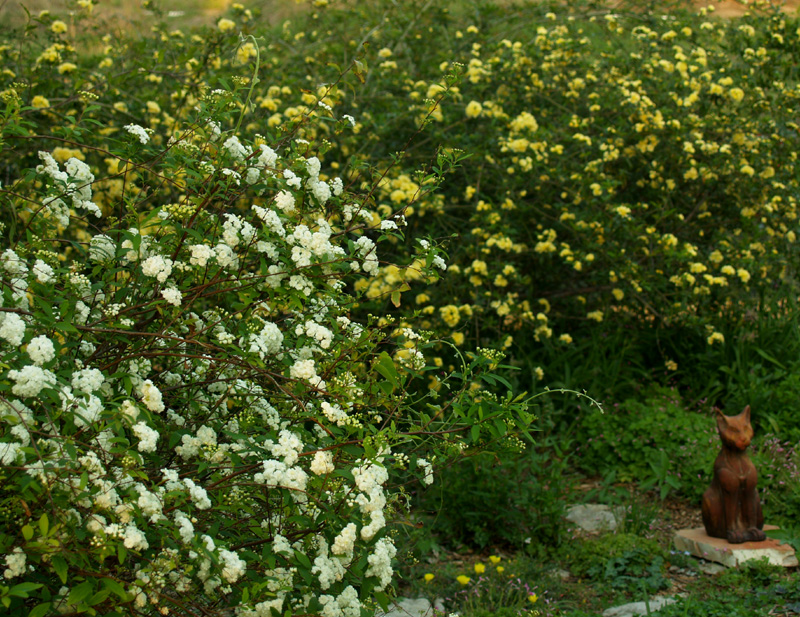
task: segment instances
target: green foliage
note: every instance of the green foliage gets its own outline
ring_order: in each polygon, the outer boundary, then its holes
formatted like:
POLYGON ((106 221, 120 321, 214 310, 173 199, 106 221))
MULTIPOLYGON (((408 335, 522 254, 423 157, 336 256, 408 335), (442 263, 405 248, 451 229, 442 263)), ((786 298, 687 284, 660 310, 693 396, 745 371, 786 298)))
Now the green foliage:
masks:
POLYGON ((666 554, 656 541, 631 534, 615 533, 588 540, 577 546, 573 545, 572 562, 571 568, 574 575, 607 585, 614 590, 632 592, 638 590, 651 594, 668 587, 670 582, 665 578, 666 570, 666 554))
MULTIPOLYGON (((443 545, 472 547, 505 546, 520 549, 537 545, 557 546, 562 542, 566 524, 564 517, 571 489, 570 468, 572 460, 570 454, 572 444, 552 434, 538 433, 535 444, 528 444, 521 453, 496 455, 488 452, 461 460, 441 472, 441 481, 418 496, 415 506, 418 511, 428 513, 429 529, 443 545)), ((546 413, 537 423, 546 427, 550 413, 546 413)))
POLYGON ((676 390, 655 388, 607 409, 605 414, 587 413, 579 425, 578 439, 585 444, 577 459, 584 470, 615 470, 617 482, 636 480, 658 489, 662 497, 673 490, 689 497, 698 497, 706 488, 703 478, 707 478, 719 449, 719 440, 713 418, 709 415, 687 410, 686 406, 676 390))

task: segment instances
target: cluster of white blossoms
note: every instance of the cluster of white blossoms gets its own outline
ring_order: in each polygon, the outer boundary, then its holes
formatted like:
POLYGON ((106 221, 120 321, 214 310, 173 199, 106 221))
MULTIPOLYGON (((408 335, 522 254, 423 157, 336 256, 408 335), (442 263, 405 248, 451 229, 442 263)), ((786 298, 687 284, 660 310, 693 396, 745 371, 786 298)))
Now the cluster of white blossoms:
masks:
POLYGON ((134 136, 138 139, 141 144, 145 145, 149 142, 150 138, 148 130, 141 126, 136 124, 128 124, 123 127, 128 133, 134 136))
MULTIPOLYGON (((61 220, 65 218, 63 210, 64 206, 63 201, 57 206, 55 202, 60 200, 61 195, 71 197, 73 208, 85 210, 98 218, 102 216, 100 208, 92 201, 92 187, 95 177, 88 165, 79 159, 72 157, 65 164, 65 171, 61 171, 57 162, 49 152, 39 151, 39 157, 43 163, 36 168, 37 173, 49 176, 53 182, 55 190, 59 192, 58 196, 47 202, 46 206, 54 210, 53 214, 61 220)), ((68 220, 68 210, 66 217, 68 220)))

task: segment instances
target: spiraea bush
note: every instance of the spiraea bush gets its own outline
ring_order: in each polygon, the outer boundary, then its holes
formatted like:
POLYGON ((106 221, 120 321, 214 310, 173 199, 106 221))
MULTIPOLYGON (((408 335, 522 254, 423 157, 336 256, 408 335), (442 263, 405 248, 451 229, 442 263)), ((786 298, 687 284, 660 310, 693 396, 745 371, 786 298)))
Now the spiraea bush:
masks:
MULTIPOLYGON (((505 441, 515 447, 531 421, 523 401, 493 394, 499 354, 489 351, 464 355, 457 371, 438 375, 439 390, 427 390, 435 336, 409 317, 401 327, 390 318, 357 313, 358 279, 388 267, 381 254, 388 242, 403 242, 404 216, 376 208, 374 176, 384 170, 322 164, 329 141, 354 130, 358 122, 340 109, 345 96, 334 84, 350 66, 302 95, 306 106, 280 124, 272 122, 262 93, 301 93, 300 84, 280 82, 261 59, 257 40, 244 38, 231 18, 192 34, 158 27, 146 36, 96 32, 91 2, 80 2, 68 23, 43 12, 21 30, 4 32, 2 77, 0 303, 0 554, 0 602, 5 615, 241 615, 320 614, 332 617, 368 614, 391 593, 396 531, 386 524, 407 504, 395 472, 430 485, 435 467, 468 448, 505 441)), ((416 243, 418 277, 432 283, 447 268, 443 254, 432 241, 416 243)), ((422 184, 433 191, 457 157, 436 157, 422 184)), ((241 25, 250 12, 235 8, 241 25)))

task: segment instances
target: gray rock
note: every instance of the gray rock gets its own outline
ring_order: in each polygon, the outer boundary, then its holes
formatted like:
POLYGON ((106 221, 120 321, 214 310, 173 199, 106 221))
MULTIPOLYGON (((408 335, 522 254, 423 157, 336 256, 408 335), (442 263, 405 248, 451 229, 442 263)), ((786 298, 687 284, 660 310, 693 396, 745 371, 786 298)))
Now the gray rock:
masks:
POLYGON ((649 603, 649 612, 654 612, 659 610, 665 606, 675 603, 676 599, 672 597, 654 597, 649 600, 648 603, 640 602, 631 603, 607 609, 602 613, 603 617, 632 617, 638 615, 648 615, 648 605, 649 603))
POLYGON ((720 573, 726 570, 726 567, 720 564, 705 561, 701 561, 697 567, 703 573, 711 575, 715 575, 720 573))
POLYGON ((613 511, 609 506, 600 504, 585 504, 579 505, 571 506, 567 512, 566 519, 575 524, 581 529, 588 532, 613 531, 617 528, 617 519, 613 511))
POLYGON ((437 606, 434 608, 429 600, 422 598, 415 599, 407 598, 396 598, 394 605, 386 614, 380 611, 376 612, 376 616, 391 617, 432 617, 435 610, 443 610, 443 605, 441 609, 441 600, 436 601, 437 606))

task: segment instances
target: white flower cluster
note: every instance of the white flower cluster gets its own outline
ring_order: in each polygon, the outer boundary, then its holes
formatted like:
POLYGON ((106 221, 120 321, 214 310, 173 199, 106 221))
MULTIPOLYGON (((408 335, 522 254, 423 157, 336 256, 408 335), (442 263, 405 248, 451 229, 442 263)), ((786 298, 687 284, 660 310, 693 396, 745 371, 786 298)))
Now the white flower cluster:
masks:
MULTIPOLYGON (((277 325, 271 322, 265 322, 261 332, 250 335, 247 342, 247 348, 250 353, 257 353, 262 360, 279 353, 283 344, 284 337, 277 325)), ((245 347, 244 341, 240 341, 240 346, 245 347)))
POLYGON ((11 346, 16 347, 22 344, 25 333, 26 325, 23 319, 17 313, 2 313, 2 321, 0 325, 0 337, 7 341, 11 346))
POLYGON ((138 138, 141 144, 147 144, 150 139, 147 129, 139 125, 135 124, 128 124, 123 127, 129 134, 133 135, 138 138))
POLYGON ((384 510, 387 501, 382 486, 388 479, 388 472, 385 467, 378 462, 368 462, 360 466, 353 468, 352 472, 358 489, 360 493, 356 498, 356 502, 359 506, 362 513, 370 516, 370 523, 361 529, 361 537, 365 540, 371 540, 386 524, 384 510))
MULTIPOLYGON (((86 210, 99 218, 102 214, 100 208, 92 200, 92 184, 95 178, 87 164, 74 157, 68 159, 65 165, 65 171, 60 170, 58 164, 49 152, 39 151, 39 157, 43 163, 36 168, 37 173, 49 176, 56 184, 59 192, 71 197, 73 208, 86 210)), ((45 204, 50 208, 57 208, 60 220, 64 215, 60 210, 64 205, 58 206, 52 201, 45 204)))
POLYGON ((234 159, 239 162, 243 162, 246 158, 252 154, 252 149, 248 146, 244 146, 236 136, 231 136, 223 143, 222 148, 234 159))
POLYGON ((24 367, 20 370, 12 370, 8 372, 8 377, 16 383, 12 388, 12 393, 22 398, 31 397, 36 397, 46 388, 50 389, 56 387, 56 376, 48 370, 37 366, 29 366, 24 367))
POLYGON ((139 389, 139 393, 142 400, 146 407, 151 411, 158 413, 164 412, 165 407, 162 398, 162 393, 152 381, 148 379, 142 383, 139 389))
POLYGON ((322 349, 329 349, 333 339, 333 335, 332 331, 317 322, 310 320, 305 322, 305 324, 298 324, 295 331, 298 336, 304 334, 316 340, 319 345, 322 349))
POLYGON ((4 579, 10 579, 21 575, 25 572, 26 566, 26 555, 20 547, 15 547, 12 552, 5 557, 5 562, 7 567, 4 571, 4 579))
POLYGON ((165 282, 172 272, 173 264, 172 260, 159 255, 155 255, 147 258, 141 263, 142 273, 146 276, 155 277, 158 282, 163 283, 165 282))
POLYGON ((431 485, 434 480, 433 470, 432 466, 430 462, 423 458, 418 458, 416 462, 418 468, 420 468, 423 472, 423 480, 422 480, 425 485, 431 485))
POLYGON ((332 473, 335 469, 333 462, 333 454, 329 451, 320 450, 315 453, 315 455, 310 466, 310 470, 316 475, 320 476, 332 473))
POLYGON ((323 606, 322 617, 358 617, 361 613, 361 604, 358 596, 358 592, 351 586, 347 586, 338 597, 334 598, 333 596, 326 594, 320 596, 319 600, 323 606))
POLYGON ((365 574, 367 576, 376 576, 379 580, 378 591, 383 589, 390 583, 393 574, 392 561, 396 554, 396 548, 389 538, 382 538, 376 542, 373 552, 368 558, 369 566, 365 574))
POLYGON ((321 390, 326 389, 327 385, 325 381, 316 374, 315 360, 311 359, 297 360, 290 368, 290 378, 301 380, 308 382, 312 386, 321 390))
POLYGON ((141 421, 133 426, 134 435, 139 439, 138 450, 141 452, 154 452, 160 435, 157 431, 147 426, 145 422, 141 421))

